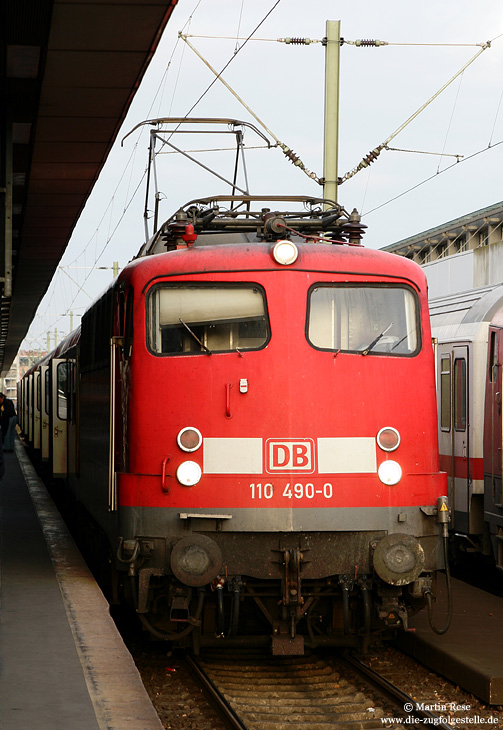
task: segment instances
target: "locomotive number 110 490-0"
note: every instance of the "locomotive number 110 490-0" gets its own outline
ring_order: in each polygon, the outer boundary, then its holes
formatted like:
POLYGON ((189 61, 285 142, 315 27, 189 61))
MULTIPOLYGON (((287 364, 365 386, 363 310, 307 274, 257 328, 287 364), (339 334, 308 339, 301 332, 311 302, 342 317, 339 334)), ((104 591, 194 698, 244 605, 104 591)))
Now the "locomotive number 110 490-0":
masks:
POLYGON ((281 493, 281 487, 276 486, 271 483, 250 483, 251 499, 271 499, 275 493, 279 491, 282 497, 288 499, 304 499, 302 498, 312 499, 316 496, 331 499, 333 495, 333 485, 330 483, 325 483, 322 488, 311 483, 289 483, 286 484, 281 493))

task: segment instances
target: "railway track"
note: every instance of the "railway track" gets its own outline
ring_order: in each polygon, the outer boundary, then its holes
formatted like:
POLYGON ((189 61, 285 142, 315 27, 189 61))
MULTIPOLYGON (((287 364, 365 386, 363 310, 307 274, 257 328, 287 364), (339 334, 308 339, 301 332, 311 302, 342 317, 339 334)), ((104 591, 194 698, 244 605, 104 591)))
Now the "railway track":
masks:
MULTIPOLYGON (((197 660, 189 659, 189 663, 207 692, 211 694, 213 703, 218 705, 228 727, 244 730, 341 730, 391 727, 396 724, 396 718, 405 718, 411 714, 404 711, 404 705, 416 706, 413 700, 363 664, 348 655, 329 659, 317 654, 302 657, 270 658, 257 655, 233 655, 206 656, 197 660)), ((442 728, 449 728, 430 712, 413 710, 418 722, 425 721, 442 728)))

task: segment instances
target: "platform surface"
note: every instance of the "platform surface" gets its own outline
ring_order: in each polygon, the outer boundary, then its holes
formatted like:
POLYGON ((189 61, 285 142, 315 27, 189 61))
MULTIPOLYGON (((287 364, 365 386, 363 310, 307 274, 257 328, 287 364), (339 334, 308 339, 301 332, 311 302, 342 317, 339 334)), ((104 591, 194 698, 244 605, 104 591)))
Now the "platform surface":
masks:
POLYGON ((110 616, 107 602, 93 579, 46 490, 31 466, 20 443, 16 441, 15 453, 5 454, 6 472, 0 486, 0 730, 143 730, 162 730, 162 726, 141 681, 138 671, 110 616))
MULTIPOLYGON (((439 674, 458 684, 488 704, 503 704, 503 599, 452 578, 453 606, 451 626, 444 635, 436 635, 430 628, 426 610, 411 618, 410 625, 415 631, 400 634, 397 642, 399 647, 439 674)), ((442 628, 446 623, 447 607, 444 575, 438 577, 439 598, 433 605, 433 619, 437 628, 442 628)))

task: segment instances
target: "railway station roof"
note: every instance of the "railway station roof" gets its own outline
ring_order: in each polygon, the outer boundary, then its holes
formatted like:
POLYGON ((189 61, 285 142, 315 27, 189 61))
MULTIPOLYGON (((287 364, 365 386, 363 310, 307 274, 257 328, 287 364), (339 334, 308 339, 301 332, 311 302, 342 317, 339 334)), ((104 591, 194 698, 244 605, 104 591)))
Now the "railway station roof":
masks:
POLYGON ((382 249, 413 260, 424 268, 427 277, 430 300, 452 295, 501 283, 503 279, 503 201, 467 214, 438 226, 392 244, 382 249))
POLYGON ((55 271, 86 201, 91 192, 167 23, 178 0, 5 0, 0 11, 0 73, 1 77, 0 114, 0 208, 3 219, 0 228, 0 371, 5 374, 13 360, 55 271))
POLYGON ((384 247, 383 250, 410 258, 422 265, 430 263, 449 256, 497 243, 503 241, 503 202, 499 202, 482 209, 469 213, 440 225, 384 247))

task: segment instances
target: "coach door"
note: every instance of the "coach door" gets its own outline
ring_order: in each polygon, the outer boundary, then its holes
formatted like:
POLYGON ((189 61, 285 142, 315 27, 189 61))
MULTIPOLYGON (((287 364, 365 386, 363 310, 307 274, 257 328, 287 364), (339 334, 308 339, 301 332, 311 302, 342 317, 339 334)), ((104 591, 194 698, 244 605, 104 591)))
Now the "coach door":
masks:
POLYGON ((452 424, 453 458, 452 470, 454 486, 452 497, 450 496, 454 519, 453 527, 459 530, 468 531, 470 474, 469 402, 469 351, 468 346, 454 346, 452 356, 452 424))
POLYGON ((489 335, 489 344, 487 381, 485 411, 484 452, 484 476, 489 482, 486 486, 486 493, 491 494, 491 504, 495 507, 501 507, 503 502, 502 489, 502 375, 503 353, 503 330, 495 328, 490 328, 489 335))
POLYGON ((33 373, 30 373, 28 377, 28 397, 27 401, 28 423, 27 435, 29 443, 32 444, 33 442, 33 382, 34 378, 33 373))
POLYGON ((40 370, 33 372, 34 384, 33 410, 34 412, 33 437, 33 449, 40 449, 41 429, 41 387, 40 370))
POLYGON ((26 377, 21 381, 22 389, 21 387, 22 397, 22 431, 25 436, 27 436, 27 379, 26 377))
POLYGON ((69 359, 67 362, 67 386, 66 390, 67 400, 67 462, 68 476, 75 475, 78 473, 78 459, 79 455, 78 440, 78 416, 76 411, 77 407, 77 363, 75 359, 69 359))
POLYGON ((50 393, 49 376, 50 378, 50 368, 46 365, 42 365, 40 369, 41 371, 40 377, 41 389, 41 456, 43 461, 49 461, 49 444, 50 428, 49 415, 50 393))
POLYGON ((54 477, 64 477, 67 473, 67 360, 56 359, 51 361, 51 403, 52 425, 52 473, 54 477))

